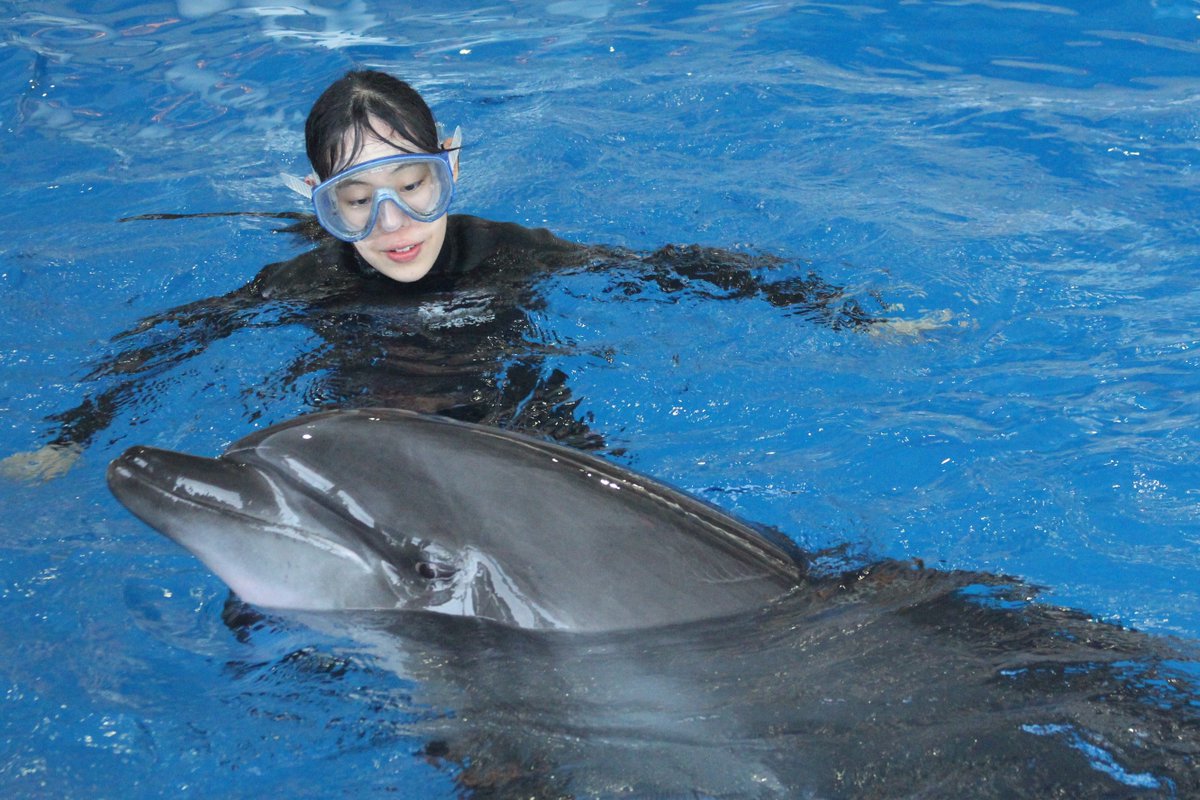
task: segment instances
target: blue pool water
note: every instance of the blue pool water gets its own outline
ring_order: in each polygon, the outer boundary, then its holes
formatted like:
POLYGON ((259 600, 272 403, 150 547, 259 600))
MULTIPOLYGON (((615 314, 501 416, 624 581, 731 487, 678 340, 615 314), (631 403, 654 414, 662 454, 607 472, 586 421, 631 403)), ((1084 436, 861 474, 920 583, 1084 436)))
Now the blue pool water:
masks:
MULTIPOLYGON (((566 238, 643 248, 690 243, 779 254, 864 298, 882 298, 895 322, 873 334, 828 328, 757 300, 721 301, 646 291, 627 298, 594 272, 547 277, 538 328, 558 347, 545 366, 562 370, 616 459, 749 519, 779 528, 809 550, 848 545, 847 559, 917 558, 932 566, 1011 574, 1043 588, 1042 599, 1164 637, 1200 638, 1200 230, 1195 211, 1200 159, 1200 6, 1192 0, 1045 3, 437 2, 420 9, 372 0, 332 3, 201 0, 136 4, 0 0, 4 202, 1 209, 0 456, 39 448, 54 432, 48 418, 89 398, 88 368, 119 348, 111 338, 153 312, 236 289, 265 265, 303 251, 273 220, 246 216, 118 222, 139 214, 302 210, 277 175, 304 172, 302 121, 320 89, 352 65, 384 68, 418 85, 441 120, 466 131, 456 210, 550 228, 566 238)), ((316 377, 285 385, 286 368, 318 342, 300 327, 248 328, 149 378, 66 473, 50 480, 1 482, 0 591, 5 615, 0 793, 10 796, 330 796, 334 780, 362 795, 454 796, 454 784, 404 746, 402 679, 362 671, 351 690, 302 673, 312 664, 281 657, 311 646, 312 631, 286 626, 249 654, 219 619, 225 590, 199 563, 137 522, 107 494, 105 464, 134 442, 212 454, 249 431, 313 408, 316 377)))

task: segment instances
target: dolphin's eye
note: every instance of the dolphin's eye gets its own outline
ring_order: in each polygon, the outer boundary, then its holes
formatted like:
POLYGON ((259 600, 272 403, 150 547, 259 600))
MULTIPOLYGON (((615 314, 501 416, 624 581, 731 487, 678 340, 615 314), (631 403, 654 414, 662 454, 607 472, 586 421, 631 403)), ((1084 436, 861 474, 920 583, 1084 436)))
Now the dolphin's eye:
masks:
POLYGON ((426 561, 421 561, 416 566, 416 570, 421 577, 431 580, 442 579, 446 579, 452 577, 457 570, 451 565, 443 563, 426 561))

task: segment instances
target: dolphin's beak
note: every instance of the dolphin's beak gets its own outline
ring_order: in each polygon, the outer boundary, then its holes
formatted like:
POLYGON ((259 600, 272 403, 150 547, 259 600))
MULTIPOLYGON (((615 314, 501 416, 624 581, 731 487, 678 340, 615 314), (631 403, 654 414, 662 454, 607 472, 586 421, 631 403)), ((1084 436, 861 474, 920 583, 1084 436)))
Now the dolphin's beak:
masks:
POLYGON ((395 608, 403 594, 377 553, 353 536, 339 535, 346 522, 305 495, 303 488, 276 482, 259 467, 227 458, 210 459, 149 447, 133 447, 112 462, 106 475, 111 490, 118 500, 142 520, 194 554, 244 600, 263 607, 320 610, 355 608, 395 608))
POLYGON ((209 511, 260 517, 254 513, 262 505, 261 498, 272 495, 261 474, 246 465, 226 460, 206 458, 145 446, 134 446, 111 463, 107 472, 107 484, 119 501, 152 526, 169 531, 165 523, 177 513, 179 504, 201 507, 209 511))

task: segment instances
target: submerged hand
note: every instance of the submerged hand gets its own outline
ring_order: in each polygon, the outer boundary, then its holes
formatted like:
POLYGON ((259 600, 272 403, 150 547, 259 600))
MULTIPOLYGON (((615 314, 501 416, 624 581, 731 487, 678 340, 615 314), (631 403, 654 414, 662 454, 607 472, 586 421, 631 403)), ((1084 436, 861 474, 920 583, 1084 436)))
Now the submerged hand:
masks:
POLYGON ((16 453, 0 461, 0 475, 11 479, 25 482, 46 481, 60 476, 69 470, 82 453, 82 447, 76 444, 48 444, 36 450, 16 453))
MULTIPOLYGON (((914 319, 906 319, 895 317, 883 318, 876 321, 871 327, 869 332, 873 335, 880 336, 890 334, 915 338, 920 338, 924 333, 949 328, 954 322, 959 327, 967 327, 968 321, 958 318, 948 309, 943 309, 938 311, 928 312, 922 316, 914 319)), ((903 306, 895 306, 895 310, 903 310, 903 306)))

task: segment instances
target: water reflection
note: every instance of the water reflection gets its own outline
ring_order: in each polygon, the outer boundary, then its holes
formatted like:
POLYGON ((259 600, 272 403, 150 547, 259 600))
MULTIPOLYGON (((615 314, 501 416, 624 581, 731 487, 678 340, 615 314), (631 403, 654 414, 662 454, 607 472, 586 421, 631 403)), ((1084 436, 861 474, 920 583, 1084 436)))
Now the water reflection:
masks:
MULTIPOLYGON (((817 580, 766 611, 708 623, 624 634, 588 635, 520 631, 471 620, 429 614, 304 616, 305 622, 355 638, 360 646, 340 651, 341 670, 388 669, 404 678, 404 700, 387 703, 386 715, 423 743, 421 753, 474 797, 633 796, 829 797, 914 796, 927 797, 1188 796, 1200 787, 1191 759, 1200 741, 1200 686, 1171 660, 1179 655, 1169 643, 1030 601, 1030 588, 992 576, 928 571, 910 564, 889 563, 817 580)), ((268 645, 276 624, 233 600, 225 615, 248 645, 268 645)), ((286 655, 317 666, 333 658, 321 647, 286 655)), ((384 721, 365 708, 359 723, 370 729, 384 721)), ((298 678, 289 668, 277 689, 298 678)))

